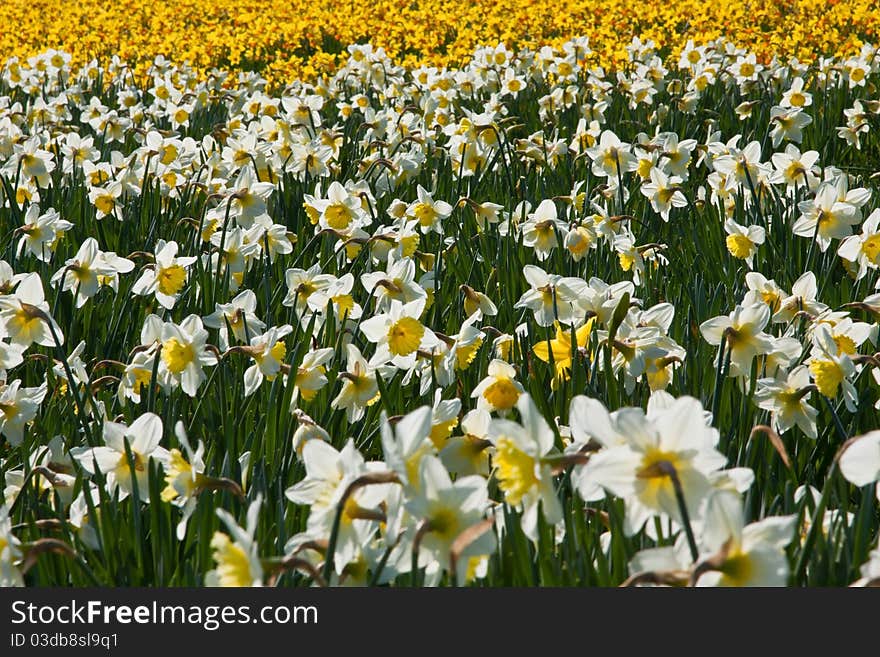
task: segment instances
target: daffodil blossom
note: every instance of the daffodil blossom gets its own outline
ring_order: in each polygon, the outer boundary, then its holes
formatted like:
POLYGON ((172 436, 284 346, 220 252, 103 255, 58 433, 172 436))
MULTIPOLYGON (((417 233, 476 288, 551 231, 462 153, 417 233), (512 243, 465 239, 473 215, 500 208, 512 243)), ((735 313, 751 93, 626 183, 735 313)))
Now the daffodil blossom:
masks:
POLYGON ((172 322, 165 322, 162 327, 160 339, 161 343, 159 370, 160 381, 165 388, 181 387, 184 393, 192 397, 196 396, 198 388, 206 378, 203 367, 217 365, 217 356, 207 345, 208 334, 197 315, 188 315, 179 326, 172 322))
POLYGON ((258 587, 263 585, 264 573, 255 538, 262 498, 260 497, 251 503, 247 511, 245 528, 240 527, 228 510, 216 509, 217 515, 226 527, 229 534, 216 531, 210 541, 216 568, 205 573, 205 585, 209 587, 258 587))
POLYGON ((130 426, 115 422, 105 421, 103 427, 104 446, 75 448, 71 450, 71 455, 88 474, 102 473, 106 478, 108 492, 112 495, 118 488, 120 500, 131 494, 136 481, 140 500, 149 501, 148 475, 149 459, 155 459, 163 464, 169 459, 169 452, 159 445, 162 438, 163 428, 161 418, 149 412, 139 416, 130 426), (131 455, 131 463, 126 450, 126 442, 131 455))
POLYGON ((49 306, 45 299, 40 274, 32 273, 23 276, 13 294, 0 296, 0 337, 8 337, 12 343, 27 347, 34 343, 52 347, 56 345, 54 334, 61 345, 64 341, 64 336, 54 319, 49 315, 49 306))
POLYGON ((23 439, 24 429, 26 425, 34 420, 41 405, 47 394, 48 388, 45 380, 39 387, 21 387, 21 380, 14 380, 8 384, 4 381, 0 383, 0 432, 9 442, 13 446, 19 446, 23 439))
POLYGON ((250 396, 259 388, 264 379, 273 381, 281 370, 288 350, 282 339, 293 330, 289 324, 278 327, 273 327, 263 334, 253 337, 246 351, 255 362, 244 372, 244 396, 250 396))
POLYGON ((132 293, 136 295, 155 295, 156 300, 165 308, 172 309, 179 298, 185 287, 188 277, 188 269, 196 260, 196 256, 177 257, 178 247, 177 243, 172 241, 167 243, 163 240, 159 240, 156 247, 155 258, 155 265, 151 268, 147 268, 133 286, 132 293))
POLYGON ((774 428, 778 433, 783 434, 796 425, 810 438, 817 439, 816 420, 819 412, 808 403, 810 391, 810 374, 807 367, 801 366, 791 371, 785 379, 764 378, 758 379, 755 395, 755 401, 760 408, 770 411, 774 428))
POLYGON ((772 348, 772 337, 763 331, 770 319, 770 309, 764 304, 745 306, 738 305, 730 315, 713 318, 700 325, 700 330, 704 338, 709 344, 718 346, 724 343, 730 358, 730 376, 746 377, 750 375, 752 361, 756 356, 768 353, 772 348))
MULTIPOLYGON (((302 457, 306 470, 306 476, 302 481, 287 489, 285 495, 292 503, 309 505, 307 530, 312 536, 329 537, 340 503, 350 484, 363 475, 385 471, 384 464, 377 462, 367 463, 355 447, 353 440, 349 440, 341 451, 321 440, 310 440, 303 446, 302 457)), ((376 484, 359 488, 348 496, 341 512, 338 539, 334 556, 334 564, 337 574, 341 574, 347 564, 356 558, 362 546, 377 529, 379 517, 376 509, 385 497, 388 484, 376 484)))
POLYGON ((406 368, 414 361, 417 351, 422 350, 430 352, 438 343, 438 339, 431 329, 424 326, 420 320, 426 301, 422 298, 405 304, 393 301, 387 312, 375 314, 361 323, 361 329, 367 339, 376 344, 376 350, 370 361, 372 365, 381 365, 390 362, 401 368, 406 368))
MULTIPOLYGON (((407 509, 411 515, 422 520, 425 530, 419 546, 421 553, 431 561, 438 561, 441 569, 449 569, 452 544, 461 533, 481 521, 489 504, 486 480, 479 476, 459 477, 453 482, 440 460, 434 456, 426 456, 420 464, 418 493, 407 500, 407 509)), ((495 550, 496 538, 493 531, 482 533, 479 538, 467 546, 456 562, 458 580, 464 582, 468 580, 469 561, 472 557, 491 554, 495 550)))
POLYGON ((615 417, 616 431, 626 436, 626 443, 613 445, 593 455, 581 473, 582 485, 597 484, 624 500, 626 507, 624 528, 628 536, 639 530, 650 517, 661 515, 680 523, 682 518, 671 473, 677 477, 689 515, 695 518, 701 502, 710 489, 709 476, 726 463, 726 457, 715 449, 720 436, 717 430, 707 425, 701 404, 693 398, 681 397, 669 406, 649 415, 628 412, 615 417))
POLYGON ((116 276, 120 273, 127 273, 133 270, 135 264, 130 260, 120 257, 113 253, 105 253, 100 250, 97 241, 93 238, 87 238, 83 243, 74 257, 66 261, 65 266, 57 272, 51 279, 52 284, 57 286, 60 282, 63 291, 73 291, 76 295, 76 307, 80 308, 92 297, 97 293, 103 282, 116 276))
POLYGON ((537 540, 539 504, 546 523, 554 525, 562 520, 562 507, 555 490, 552 465, 547 459, 554 449, 554 434, 528 394, 521 394, 516 404, 522 424, 506 419, 493 419, 490 425, 487 438, 493 445, 492 462, 494 474, 507 504, 522 511, 521 524, 523 532, 533 541, 537 540))
POLYGON ((696 586, 747 586, 778 587, 787 585, 790 568, 784 548, 793 540, 796 516, 774 516, 743 526, 742 514, 740 514, 727 541, 722 545, 716 546, 720 551, 719 563, 699 577, 696 582, 696 586))

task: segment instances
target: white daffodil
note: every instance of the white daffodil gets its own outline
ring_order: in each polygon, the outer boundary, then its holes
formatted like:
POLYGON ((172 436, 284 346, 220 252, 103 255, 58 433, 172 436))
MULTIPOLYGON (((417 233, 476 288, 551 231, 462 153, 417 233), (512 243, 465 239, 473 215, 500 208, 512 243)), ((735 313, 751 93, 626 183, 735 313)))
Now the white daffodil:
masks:
POLYGON ((536 323, 542 327, 552 326, 555 320, 565 325, 583 319, 584 314, 578 303, 582 289, 587 287, 586 283, 580 279, 572 277, 564 278, 554 274, 550 274, 535 265, 526 265, 523 269, 523 275, 531 288, 523 294, 513 308, 527 308, 533 311, 536 323))
POLYGON ((865 276, 868 269, 876 270, 880 264, 880 209, 876 209, 868 217, 862 225, 860 234, 847 237, 842 241, 838 251, 839 256, 857 265, 855 277, 857 281, 865 276))
POLYGON ((689 203, 680 188, 683 179, 677 176, 668 176, 658 168, 653 168, 650 173, 650 182, 644 182, 640 188, 641 193, 650 200, 652 208, 668 223, 671 209, 685 207, 689 203))
POLYGON ((822 252, 826 251, 833 239, 841 239, 852 235, 852 226, 859 223, 861 218, 858 208, 851 203, 843 201, 838 198, 837 188, 833 183, 825 182, 820 185, 813 200, 802 201, 798 206, 801 215, 792 226, 792 231, 795 235, 803 237, 814 238, 822 252))
POLYGON ((29 387, 21 388, 21 380, 14 380, 10 383, 0 382, 0 432, 9 442, 13 446, 18 446, 22 442, 25 425, 33 421, 36 417, 39 408, 46 396, 48 389, 45 380, 39 387, 29 387))
POLYGON ((820 394, 829 399, 835 399, 841 389, 847 409, 851 412, 855 412, 857 407, 858 395, 853 384, 850 380, 856 372, 856 366, 847 353, 841 351, 831 332, 830 328, 825 324, 820 324, 814 333, 813 338, 813 349, 808 363, 809 371, 820 394))
POLYGON ((443 231, 442 221, 451 215, 453 208, 449 203, 441 200, 434 200, 431 193, 425 190, 421 185, 417 185, 417 199, 407 209, 407 215, 418 221, 419 226, 422 233, 435 232, 442 235, 443 231))
POLYGON ((796 425, 810 438, 817 439, 816 420, 819 412, 808 403, 809 395, 812 390, 810 386, 810 372, 806 366, 799 366, 791 371, 785 379, 766 378, 758 379, 755 394, 755 401, 760 408, 771 412, 771 419, 773 427, 779 434, 783 434, 796 425))
POLYGON ((326 385, 328 381, 326 374, 326 364, 335 356, 335 351, 332 347, 323 349, 311 350, 305 354, 297 369, 294 379, 294 389, 291 397, 290 406, 291 413, 295 412, 300 398, 307 402, 311 401, 317 395, 318 391, 326 385))
POLYGON ((425 298, 420 298, 405 304, 393 300, 387 312, 375 314, 361 323, 361 331, 368 340, 376 345, 376 351, 370 361, 371 365, 380 365, 390 362, 396 366, 405 369, 414 364, 417 351, 421 350, 429 352, 438 345, 439 340, 433 332, 421 323, 420 318, 425 307, 425 298))
POLYGON ((768 353, 773 347, 771 336, 763 331, 770 319, 770 309, 765 304, 745 306, 738 305, 729 316, 720 316, 703 322, 700 326, 701 334, 708 343, 715 346, 725 345, 730 359, 730 375, 736 377, 746 377, 750 375, 752 361, 756 356, 768 353))
POLYGON ((261 497, 251 503, 247 511, 245 528, 240 527, 232 515, 224 509, 216 509, 217 515, 226 526, 229 534, 217 531, 210 540, 216 568, 207 572, 205 576, 205 585, 209 587, 259 587, 263 585, 264 574, 255 536, 262 499, 261 497))
POLYGON ((179 420, 175 426, 175 434, 184 451, 175 448, 169 451, 167 459, 163 461, 166 485, 161 494, 162 501, 173 503, 182 508, 182 517, 176 528, 176 535, 178 540, 184 540, 189 519, 195 510, 197 500, 196 496, 205 479, 204 473, 205 469, 204 457, 205 449, 204 443, 200 440, 194 453, 187 438, 183 423, 179 420))
POLYGON ((384 458, 388 467, 396 472, 406 490, 418 491, 421 462, 426 455, 436 455, 436 449, 431 438, 431 407, 424 406, 405 415, 392 427, 384 413, 380 416, 380 430, 384 458))
MULTIPOLYGON (((367 463, 355 447, 353 440, 349 440, 340 452, 331 445, 321 440, 310 440, 303 446, 302 457, 306 470, 306 478, 286 490, 285 495, 292 503, 310 505, 306 531, 314 537, 329 538, 343 496, 354 481, 363 475, 386 471, 384 464, 376 462, 367 463)), ((337 574, 341 574, 347 565, 356 559, 361 549, 375 532, 383 515, 378 507, 386 497, 388 486, 394 484, 375 484, 359 488, 348 496, 341 511, 334 562, 337 574)))
POLYGON ((62 235, 73 227, 72 223, 61 218, 61 214, 52 208, 41 214, 38 205, 34 204, 29 207, 24 218, 24 224, 19 230, 23 234, 17 245, 17 255, 20 256, 26 251, 42 262, 51 262, 57 244, 62 235))
POLYGON ((630 412, 616 415, 613 431, 623 433, 627 443, 612 445, 592 455, 581 475, 581 486, 600 485, 611 493, 623 499, 626 505, 625 530, 628 536, 637 531, 653 516, 664 516, 680 523, 682 518, 673 477, 677 477, 689 516, 695 518, 703 499, 711 487, 710 476, 726 463, 726 457, 715 449, 720 436, 717 430, 708 425, 701 404, 692 397, 681 397, 668 406, 660 408, 649 415, 630 412))
POLYGON ((255 314, 257 303, 256 295, 250 290, 242 290, 228 304, 215 304, 215 312, 202 318, 205 327, 219 329, 219 348, 224 351, 230 348, 229 333, 230 328, 234 336, 239 342, 249 343, 251 338, 265 330, 265 324, 255 314))
POLYGON ((159 378, 165 388, 181 387, 185 393, 191 397, 195 397, 199 386, 206 378, 203 367, 217 365, 217 356, 207 345, 208 334, 197 315, 188 315, 180 325, 170 322, 164 322, 160 335, 161 347, 159 370, 159 378))
POLYGON ((288 350, 282 338, 291 333, 292 327, 288 324, 278 327, 273 327, 263 334, 252 338, 249 347, 245 348, 246 352, 255 362, 244 372, 244 396, 249 396, 258 390, 264 379, 272 382, 281 370, 288 350))
POLYGON ((481 409, 474 409, 466 414, 461 421, 461 429, 462 435, 451 436, 445 443, 440 451, 440 458, 446 468, 451 472, 457 475, 462 476, 477 474, 484 476, 489 476, 489 465, 488 448, 491 444, 487 437, 492 418, 488 411, 481 409))
POLYGON ((22 277, 14 293, 0 296, 0 337, 8 337, 12 343, 27 347, 34 343, 44 346, 55 347, 55 342, 52 333, 52 328, 60 344, 64 343, 64 336, 54 319, 49 314, 49 306, 45 299, 40 274, 32 273, 22 277))
MULTIPOLYGON (((408 512, 423 523, 424 530, 419 547, 421 555, 430 561, 439 562, 440 569, 449 570, 452 545, 460 534, 483 519, 489 504, 487 480, 480 476, 459 477, 454 483, 439 459, 434 456, 427 456, 420 463, 418 493, 407 499, 406 506, 408 512)), ((456 564, 456 578, 463 583, 468 580, 469 561, 473 558, 493 553, 496 545, 495 532, 487 531, 474 541, 459 555, 456 564)))
POLYGON ((492 419, 487 437, 493 445, 492 460, 493 471, 506 503, 522 511, 521 524, 523 532, 534 541, 537 537, 539 503, 547 524, 554 525, 562 520, 562 507, 555 490, 552 464, 546 458, 554 450, 554 434, 528 394, 521 394, 516 404, 520 414, 521 424, 507 419, 492 419))
POLYGON ((814 272, 808 271, 803 274, 793 283, 790 295, 783 298, 779 301, 779 306, 772 318, 774 323, 790 322, 798 312, 803 312, 815 316, 825 311, 828 307, 817 300, 818 288, 814 272))
POLYGON ((0 504, 0 587, 23 587, 24 583, 22 575, 18 565, 23 556, 20 541, 12 532, 12 524, 9 517, 9 510, 4 504, 0 504))
POLYGON ((71 455, 88 474, 101 473, 105 476, 108 492, 112 495, 118 487, 120 500, 126 497, 133 491, 133 480, 137 485, 140 499, 145 502, 149 501, 148 472, 150 459, 155 459, 164 464, 169 458, 169 452, 159 445, 163 432, 162 420, 157 415, 148 412, 140 416, 129 426, 115 422, 105 421, 103 427, 104 446, 75 448, 71 450, 71 455), (131 455, 131 464, 126 451, 126 442, 131 455))
POLYGON ((128 273, 134 269, 134 263, 130 260, 118 256, 114 253, 105 253, 100 250, 97 240, 90 237, 85 240, 74 257, 65 261, 65 266, 52 276, 51 283, 56 286, 60 283, 63 291, 73 291, 76 296, 76 307, 80 308, 92 297, 97 293, 102 285, 115 279, 119 273, 128 273))
POLYGON ((354 422, 363 417, 366 407, 378 401, 380 395, 376 375, 376 369, 367 363, 360 351, 354 344, 347 344, 347 361, 346 370, 338 374, 342 382, 341 390, 331 403, 332 409, 340 408, 345 410, 349 422, 354 422))
POLYGON ((737 223, 732 219, 726 219, 724 227, 728 235, 725 242, 728 252, 736 258, 746 261, 750 269, 753 265, 753 259, 758 247, 765 242, 765 229, 759 225, 743 226, 737 223))
POLYGON ((189 274, 188 268, 196 261, 197 257, 177 257, 178 247, 177 243, 173 241, 167 243, 161 239, 157 242, 155 253, 155 263, 153 267, 145 269, 132 288, 132 293, 136 295, 148 295, 153 294, 160 305, 167 309, 172 309, 179 298, 186 285, 189 274))
POLYGON ((524 387, 516 380, 517 372, 513 366, 500 359, 493 359, 489 364, 486 377, 474 389, 470 397, 477 398, 478 408, 490 411, 507 411, 516 406, 520 397, 525 391, 524 387))
POLYGON ((696 586, 779 587, 787 585, 790 569, 785 547, 794 539, 797 516, 773 516, 745 526, 741 512, 733 524, 730 535, 724 544, 716 546, 718 553, 713 559, 712 568, 701 574, 696 582, 696 586))

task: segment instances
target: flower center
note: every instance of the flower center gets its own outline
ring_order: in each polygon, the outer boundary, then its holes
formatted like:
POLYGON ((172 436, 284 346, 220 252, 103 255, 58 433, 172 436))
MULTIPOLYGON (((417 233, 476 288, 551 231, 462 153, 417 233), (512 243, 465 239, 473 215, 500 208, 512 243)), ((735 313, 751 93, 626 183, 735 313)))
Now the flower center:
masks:
POLYGON ((184 370, 189 363, 193 361, 195 356, 193 348, 191 344, 181 342, 175 338, 171 338, 163 343, 162 350, 162 357, 169 371, 177 375, 184 370))
POLYGON ((519 504, 526 493, 539 482, 535 473, 536 459, 519 449, 511 439, 503 437, 496 442, 494 460, 499 487, 504 491, 506 500, 511 505, 515 506, 519 504))
POLYGON ((160 292, 165 295, 172 296, 178 293, 184 285, 186 278, 186 270, 180 265, 175 264, 165 268, 161 268, 157 277, 157 286, 160 292))
POLYGON ((339 230, 347 228, 350 223, 352 218, 352 214, 348 207, 341 203, 336 203, 328 206, 325 210, 325 217, 329 226, 335 229, 339 230))
POLYGON ((729 252, 736 258, 743 259, 747 258, 751 253, 753 247, 753 243, 747 236, 739 234, 733 234, 726 237, 726 245, 729 252))
POLYGON ((225 587, 243 587, 250 586, 253 581, 250 570, 250 565, 248 557, 243 549, 238 545, 233 543, 225 534, 217 533, 212 541, 212 547, 214 547, 214 557, 218 565, 217 572, 220 584, 225 587))
POLYGON ((390 351, 395 355, 405 356, 410 354, 417 350, 424 334, 425 330, 418 320, 410 317, 403 317, 392 325, 388 332, 388 343, 390 351))
POLYGON ((501 410, 507 410, 513 407, 519 398, 520 392, 509 377, 502 376, 496 378, 495 381, 486 388, 483 394, 484 398, 496 409, 501 410))
POLYGON ((815 360, 810 363, 809 368, 819 392, 827 398, 836 398, 838 388, 843 379, 843 373, 835 361, 815 360))

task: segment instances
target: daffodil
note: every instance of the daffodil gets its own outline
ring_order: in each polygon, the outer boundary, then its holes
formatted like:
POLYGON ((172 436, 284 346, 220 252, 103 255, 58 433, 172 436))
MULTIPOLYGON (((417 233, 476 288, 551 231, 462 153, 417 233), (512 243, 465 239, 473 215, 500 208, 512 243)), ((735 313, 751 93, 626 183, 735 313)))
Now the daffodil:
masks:
POLYGON ((541 360, 548 363, 553 363, 556 372, 553 381, 553 387, 557 388, 561 382, 569 378, 569 371, 572 365, 573 349, 584 356, 588 354, 588 343, 595 319, 591 317, 586 323, 575 331, 576 344, 573 348, 571 331, 556 323, 556 334, 555 338, 536 343, 533 347, 534 354, 541 360))
MULTIPOLYGON (((307 307, 317 305, 308 303, 313 295, 331 285, 336 278, 329 274, 322 274, 320 266, 316 264, 306 270, 295 268, 288 269, 285 273, 285 280, 287 287, 287 293, 282 303, 286 306, 295 308, 299 314, 303 317, 307 307)), ((323 306, 314 307, 314 310, 323 310, 323 306)))
POLYGON ((471 397, 477 399, 478 408, 494 411, 506 412, 516 406, 520 397, 525 391, 524 387, 516 379, 517 373, 514 367, 502 360, 494 359, 489 364, 486 377, 482 380, 472 392, 471 397))
POLYGON ((480 409, 475 409, 468 412, 461 421, 461 427, 462 435, 451 436, 442 447, 439 456, 444 465, 450 472, 461 476, 476 474, 488 476, 489 472, 489 465, 488 448, 491 444, 487 437, 492 417, 487 411, 480 409))
POLYGON ((668 176, 658 168, 653 168, 650 173, 650 182, 643 182, 640 188, 641 193, 650 200, 652 208, 661 216, 664 221, 669 221, 671 208, 687 206, 687 199, 679 188, 683 180, 677 176, 668 176))
POLYGON ((724 226, 725 230, 728 234, 725 244, 729 253, 734 257, 741 260, 745 260, 749 267, 753 268, 753 260, 758 247, 765 242, 765 229, 760 226, 743 226, 737 223, 732 219, 726 219, 724 226))
POLYGON ((24 224, 19 230, 23 234, 18 243, 16 255, 20 256, 26 251, 43 262, 51 262, 56 247, 63 234, 73 227, 72 223, 61 218, 60 213, 50 207, 46 212, 41 213, 38 205, 34 204, 29 207, 24 218, 24 224))
POLYGON ((551 326, 556 321, 565 324, 570 324, 583 317, 582 311, 578 306, 578 294, 585 285, 582 280, 572 277, 563 277, 553 274, 548 274, 545 270, 533 265, 526 265, 523 269, 523 275, 531 288, 523 294, 514 306, 516 308, 524 307, 533 311, 535 319, 539 326, 551 326))
POLYGON ((209 328, 219 329, 219 345, 221 350, 225 351, 230 347, 229 334, 231 328, 234 337, 241 342, 248 343, 252 337, 262 332, 265 328, 265 323, 256 316, 257 301, 256 296, 252 290, 242 290, 227 304, 215 304, 215 312, 203 318, 203 325, 209 328))
POLYGON ((50 316, 48 304, 45 300, 41 279, 38 273, 30 273, 22 277, 14 293, 0 296, 0 334, 16 344, 27 347, 34 343, 45 346, 56 346, 56 336, 59 344, 63 344, 64 336, 54 319, 50 316))
POLYGON ((75 292, 76 298, 76 308, 82 307, 86 301, 97 293, 104 281, 109 280, 120 273, 127 273, 133 270, 135 264, 130 260, 120 257, 113 253, 105 253, 100 250, 97 241, 93 238, 87 238, 82 244, 74 257, 66 261, 65 266, 61 269, 51 278, 51 282, 55 285, 61 284, 62 290, 75 292))
POLYGON ((711 568, 702 573, 696 581, 696 586, 746 586, 777 587, 787 585, 790 568, 785 548, 794 538, 796 516, 772 516, 745 526, 741 514, 737 523, 731 527, 731 533, 727 541, 718 547, 719 552, 712 560, 711 568))
POLYGON ((760 408, 770 411, 774 429, 781 435, 796 425, 810 438, 817 438, 816 420, 819 412, 807 402, 811 391, 808 367, 800 366, 791 371, 784 380, 768 378, 758 379, 755 395, 755 400, 760 408))
POLYGON ((450 204, 440 200, 435 200, 430 192, 418 184, 417 189, 417 199, 407 209, 407 214, 416 220, 422 232, 426 234, 429 230, 443 235, 442 221, 451 215, 453 208, 450 204))
POLYGON ((40 407, 46 396, 48 389, 45 380, 39 387, 21 387, 21 381, 16 379, 8 384, 4 381, 0 382, 0 432, 13 447, 21 444, 25 426, 35 419, 40 407))
POLYGON ((205 585, 209 587, 258 587, 263 585, 264 573, 255 537, 262 497, 250 503, 247 511, 245 528, 239 526, 234 517, 224 509, 216 509, 217 515, 226 526, 229 534, 217 531, 211 538, 211 546, 216 567, 205 574, 205 585))
MULTIPOLYGON (((483 518, 489 503, 486 479, 479 476, 459 477, 454 482, 439 459, 434 456, 427 456, 422 460, 419 471, 419 492, 407 500, 407 510, 423 523, 424 530, 419 546, 420 553, 429 560, 439 562, 440 569, 449 570, 452 546, 461 533, 480 522, 483 518)), ((493 553, 496 545, 495 532, 487 531, 469 544, 463 552, 458 555, 456 577, 463 582, 467 582, 469 560, 474 557, 493 553)))
POLYGON ((809 371, 819 393, 830 399, 835 399, 841 389, 847 409, 854 413, 857 407, 858 396, 850 379, 856 373, 856 366, 847 353, 842 351, 833 338, 830 327, 821 323, 813 334, 813 349, 808 364, 809 371))
POLYGON ((287 352, 287 346, 282 339, 292 331, 292 326, 286 324, 279 327, 272 327, 263 334, 252 338, 249 347, 245 348, 247 353, 255 362, 244 372, 244 393, 247 397, 257 391, 264 379, 272 382, 281 371, 287 352))
POLYGON ((792 231, 796 236, 815 238, 817 244, 822 252, 826 251, 833 239, 841 239, 852 235, 852 226, 858 223, 861 219, 858 208, 851 203, 839 200, 836 185, 826 182, 821 184, 812 200, 803 201, 798 205, 801 215, 792 227, 792 231))
POLYGON ((306 477, 286 490, 285 495, 291 502, 310 506, 306 530, 313 536, 329 538, 336 515, 341 511, 336 548, 334 555, 334 564, 337 574, 341 574, 345 567, 357 558, 361 548, 377 529, 381 514, 378 507, 385 497, 388 484, 378 484, 362 487, 349 494, 340 511, 339 506, 350 485, 361 476, 386 470, 384 464, 376 462, 367 463, 355 447, 352 439, 348 441, 342 450, 337 450, 325 441, 311 440, 305 443, 302 452, 302 457, 306 470, 306 477))
POLYGON ((539 504, 546 523, 554 525, 562 520, 562 507, 555 490, 552 464, 547 458, 554 449, 554 434, 528 394, 522 394, 515 403, 520 414, 521 423, 505 419, 493 419, 489 427, 488 440, 493 444, 492 461, 493 472, 507 504, 522 511, 521 524, 523 532, 533 541, 537 539, 539 504))
POLYGON ((703 499, 710 489, 710 475, 726 463, 726 457, 715 449, 720 437, 718 431, 707 424, 701 404, 693 398, 681 397, 668 406, 648 415, 634 413, 618 414, 615 419, 616 431, 626 437, 626 444, 613 444, 591 456, 581 474, 582 486, 599 485, 625 501, 626 511, 624 529, 628 536, 641 529, 647 520, 658 515, 683 522, 673 477, 677 478, 689 517, 696 517, 703 499))
POLYGON ((197 315, 188 315, 180 325, 167 321, 162 326, 160 339, 161 343, 159 370, 160 381, 165 388, 181 387, 184 392, 191 397, 195 397, 199 387, 206 378, 203 367, 217 365, 217 356, 207 345, 208 334, 197 315))
POLYGON ((359 199, 349 193, 341 183, 334 181, 329 186, 327 190, 327 198, 316 203, 315 208, 320 214, 320 227, 337 230, 347 230, 354 223, 359 225, 363 223, 363 213, 359 199))
POLYGON ((179 245, 174 241, 166 242, 160 239, 157 243, 155 251, 155 263, 153 267, 145 269, 132 288, 132 293, 136 295, 155 295, 156 301, 166 309, 172 309, 184 290, 189 276, 188 268, 196 261, 196 257, 189 256, 177 257, 179 245))
POLYGON ((541 202, 533 213, 529 214, 527 220, 521 224, 522 240, 524 245, 533 249, 538 260, 543 261, 550 257, 551 251, 559 245, 559 236, 564 235, 567 231, 565 223, 559 220, 556 206, 553 200, 547 199, 541 202))
MULTIPOLYGON (((851 443, 846 445, 839 457, 840 471, 849 482, 858 487, 863 487, 880 481, 880 431, 871 431, 853 439, 851 443)), ((880 500, 880 482, 875 489, 878 500, 880 500)))
POLYGON ((165 471, 165 481, 166 485, 161 494, 161 499, 166 502, 172 502, 182 508, 182 517, 176 528, 176 535, 178 540, 184 540, 189 519, 195 510, 196 504, 196 497, 202 484, 205 482, 204 444, 200 439, 197 449, 193 451, 189 442, 182 422, 178 421, 175 426, 175 434, 184 451, 175 448, 170 450, 166 459, 163 463, 165 471))
POLYGON ((869 269, 874 270, 880 265, 880 208, 870 214, 862 225, 860 234, 846 237, 841 243, 837 253, 842 258, 854 263, 858 266, 855 276, 856 280, 863 278, 869 269))
POLYGON ((120 500, 131 494, 135 481, 141 501, 149 501, 149 491, 148 482, 150 459, 155 459, 160 463, 166 463, 170 455, 168 451, 159 445, 163 432, 162 420, 155 414, 149 412, 141 415, 129 426, 121 423, 105 421, 103 427, 103 435, 104 445, 95 447, 79 447, 71 450, 71 455, 88 474, 102 473, 106 479, 108 491, 111 495, 118 489, 120 500), (127 458, 130 451, 131 461, 127 458))
POLYGON ((328 382, 326 365, 333 357, 335 352, 331 347, 315 350, 311 350, 304 355, 302 361, 297 368, 294 380, 294 389, 291 397, 290 408, 292 414, 297 407, 300 398, 307 402, 312 401, 319 391, 328 382))
POLYGON ((772 348, 772 337, 763 331, 770 319, 770 309, 765 305, 756 305, 746 306, 738 305, 729 316, 721 316, 705 321, 699 327, 704 338, 709 344, 718 346, 724 344, 730 359, 730 375, 737 377, 749 377, 753 359, 759 355, 768 353, 772 348))
POLYGON ((425 299, 421 298, 405 304, 393 301, 387 312, 375 314, 361 323, 361 329, 365 337, 376 345, 376 351, 370 361, 372 365, 381 365, 390 362, 399 367, 404 368, 414 361, 418 350, 430 351, 438 343, 438 339, 430 328, 423 325, 420 320, 425 304, 425 299))

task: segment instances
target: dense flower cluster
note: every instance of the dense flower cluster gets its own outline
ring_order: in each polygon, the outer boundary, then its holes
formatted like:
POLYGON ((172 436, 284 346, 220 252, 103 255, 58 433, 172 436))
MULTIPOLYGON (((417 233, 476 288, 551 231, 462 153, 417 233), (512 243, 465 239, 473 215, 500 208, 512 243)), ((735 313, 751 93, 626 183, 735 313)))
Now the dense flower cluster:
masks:
POLYGON ((336 74, 313 83, 296 80, 274 95, 257 73, 209 74, 156 57, 138 79, 119 58, 73 71, 63 50, 7 63, 0 79, 0 447, 5 502, 0 505, 0 583, 204 583, 209 585, 443 583, 662 583, 682 586, 876 582, 878 443, 880 272, 880 198, 877 194, 878 50, 866 44, 844 58, 766 58, 722 40, 687 45, 668 63, 647 37, 626 44, 626 66, 613 72, 588 64, 594 43, 583 37, 535 50, 481 46, 461 68, 398 67, 381 48, 354 44, 336 74))
POLYGON ((764 63, 776 56, 795 56, 808 63, 821 55, 851 56, 865 42, 877 41, 880 30, 880 13, 871 3, 858 0, 799 0, 783 3, 768 0, 705 2, 694 0, 665 3, 643 0, 576 0, 562 4, 536 0, 503 3, 459 0, 344 2, 280 3, 264 0, 132 0, 120 6, 92 0, 68 2, 61 0, 5 0, 0 9, 2 24, 16 27, 0 31, 0 54, 24 59, 50 46, 70 53, 77 68, 97 57, 105 62, 115 54, 132 63, 141 74, 155 54, 173 55, 178 64, 187 61, 202 72, 214 67, 260 71, 273 83, 284 84, 295 76, 313 79, 346 62, 346 45, 367 42, 384 49, 395 63, 410 67, 420 64, 457 67, 468 59, 479 44, 503 42, 512 48, 550 46, 559 48, 574 33, 588 37, 595 53, 590 62, 606 67, 623 65, 627 60, 625 46, 634 37, 650 41, 677 58, 690 39, 700 44, 725 35, 751 51, 764 63))

